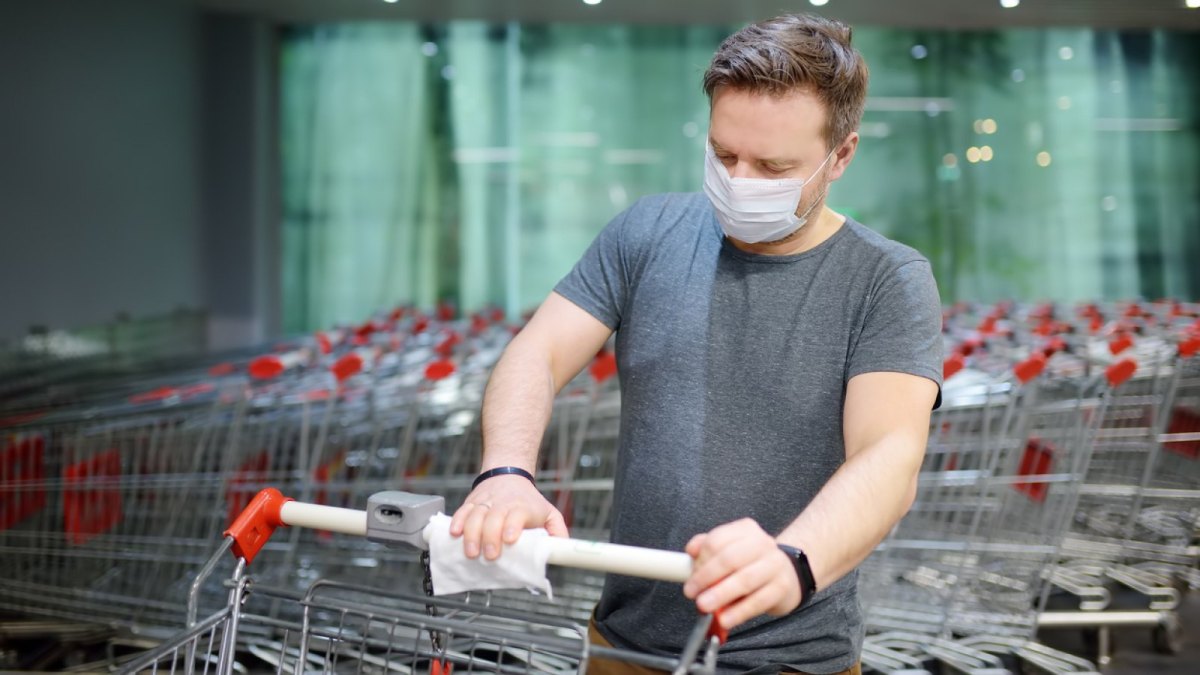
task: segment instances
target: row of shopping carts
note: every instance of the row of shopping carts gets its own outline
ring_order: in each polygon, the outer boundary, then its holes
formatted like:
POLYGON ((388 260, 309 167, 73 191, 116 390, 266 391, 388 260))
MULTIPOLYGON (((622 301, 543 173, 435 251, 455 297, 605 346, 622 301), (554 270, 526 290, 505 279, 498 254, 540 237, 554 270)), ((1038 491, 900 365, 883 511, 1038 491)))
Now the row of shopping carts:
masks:
MULTIPOLYGON (((492 311, 458 319, 450 307, 425 314, 403 307, 362 322, 275 345, 269 352, 231 354, 168 372, 84 382, 69 397, 8 399, 0 436, 0 604, 15 612, 119 627, 124 636, 160 639, 188 626, 135 667, 173 656, 176 666, 324 671, 459 668, 501 671, 571 670, 595 656, 578 626, 586 622, 604 577, 597 571, 553 569, 556 603, 512 592, 434 601, 424 594, 425 569, 418 552, 328 530, 282 530, 261 550, 252 577, 229 556, 211 558, 215 539, 264 487, 272 486, 313 505, 358 508, 383 489, 441 495, 453 507, 468 493, 481 450, 479 407, 488 373, 516 328, 492 311), (445 635, 439 647, 419 636, 445 635)), ((1196 305, 1148 303, 1073 307, 1068 314, 1051 306, 957 306, 947 310, 945 404, 934 416, 915 507, 859 572, 870 631, 863 663, 880 672, 934 670, 941 664, 973 673, 1025 663, 1053 672, 1087 672, 1092 664, 1039 646, 1033 639, 1039 627, 1082 626, 1103 637, 1108 626, 1134 624, 1155 627, 1168 650, 1180 631, 1175 611, 1182 594, 1196 585, 1197 523, 1200 519, 1200 377, 1196 305)), ((603 540, 609 527, 620 403, 613 355, 606 350, 558 397, 541 455, 538 483, 566 516, 574 537, 603 540)), ((670 662, 618 651, 605 656, 666 669, 705 669, 696 649, 670 662)))
MULTIPOLYGON (((219 533, 264 485, 277 486, 304 500, 327 505, 361 505, 375 491, 397 488, 442 495, 455 504, 466 494, 480 455, 479 407, 487 374, 515 329, 494 311, 457 320, 445 307, 426 315, 402 307, 364 322, 277 345, 267 353, 232 355, 175 372, 87 381, 53 403, 39 395, 5 400, 6 416, 0 436, 0 602, 6 610, 82 622, 116 625, 151 636, 181 625, 181 601, 219 533)), ((616 428, 615 358, 602 353, 585 375, 565 389, 556 408, 540 474, 578 533, 604 536, 616 428)), ((294 592, 316 579, 349 580, 419 590, 418 554, 324 532, 295 531, 271 544, 257 567, 260 580, 294 592)), ((218 582, 202 592, 200 612, 225 604, 225 594, 218 582)), ((586 596, 595 597, 596 575, 592 574, 586 596)), ((569 583, 557 595, 570 599, 569 583)))
POLYGON ((0 421, 12 415, 7 410, 10 406, 27 407, 36 402, 41 406, 65 404, 73 400, 76 393, 89 385, 110 386, 121 377, 147 378, 158 372, 171 372, 203 355, 206 347, 208 318, 206 312, 181 308, 167 314, 132 317, 122 314, 108 322, 71 330, 52 329, 44 326, 34 326, 23 336, 0 340, 0 421))
POLYGON ((945 403, 933 416, 915 507, 863 567, 861 587, 871 633, 863 660, 880 671, 907 672, 939 660, 965 672, 980 672, 1016 658, 1048 672, 1074 672, 1092 665, 1032 643, 1039 629, 1077 627, 1095 636, 1094 655, 1102 667, 1109 662, 1108 631, 1115 626, 1151 627, 1160 651, 1176 652, 1182 631, 1176 611, 1184 593, 1197 587, 1196 565, 1200 557, 1200 466, 1196 461, 1200 438, 1200 327, 1194 306, 1160 302, 1152 305, 1084 306, 1061 317, 1050 304, 1020 309, 1005 303, 982 312, 956 307, 946 314, 949 355, 946 362, 945 403))

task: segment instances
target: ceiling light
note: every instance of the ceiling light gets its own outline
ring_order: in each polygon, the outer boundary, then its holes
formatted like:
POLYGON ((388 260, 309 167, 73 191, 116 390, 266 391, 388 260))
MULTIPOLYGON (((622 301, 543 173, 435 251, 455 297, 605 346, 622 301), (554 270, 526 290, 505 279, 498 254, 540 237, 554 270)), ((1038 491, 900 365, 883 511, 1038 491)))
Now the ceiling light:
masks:
POLYGON ((1186 0, 1185 4, 1187 8, 1195 9, 1200 7, 1200 0, 1186 0))
POLYGON ((1038 165, 1042 167, 1047 167, 1051 164, 1052 160, 1050 153, 1045 151, 1037 153, 1036 160, 1038 165))
POLYGON ((990 135, 996 133, 998 126, 994 119, 989 118, 982 121, 980 125, 983 133, 990 135))
POLYGON ((584 3, 590 5, 596 5, 600 4, 601 0, 583 0, 584 3))
POLYGON ((1069 46, 1062 46, 1059 51, 1059 55, 1060 59, 1065 60, 1071 60, 1074 54, 1073 49, 1069 46))
POLYGON ((981 158, 981 152, 979 148, 973 146, 968 148, 965 154, 968 161, 973 164, 979 162, 981 158))
POLYGON ((829 0, 809 0, 810 4, 814 6, 823 6, 827 4, 829 0))
POLYGON ((1004 8, 1015 8, 1020 4, 1020 0, 1000 0, 1000 5, 1004 8))
POLYGON ((980 159, 985 162, 989 162, 993 159, 994 155, 993 149, 989 146, 985 145, 985 146, 980 147, 980 159))

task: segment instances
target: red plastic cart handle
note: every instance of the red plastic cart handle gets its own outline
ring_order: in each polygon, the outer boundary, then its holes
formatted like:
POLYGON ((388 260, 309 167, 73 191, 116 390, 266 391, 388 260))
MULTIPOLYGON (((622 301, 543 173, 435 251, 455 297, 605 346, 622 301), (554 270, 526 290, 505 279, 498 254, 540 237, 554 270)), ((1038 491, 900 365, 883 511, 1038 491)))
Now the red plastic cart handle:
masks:
POLYGON ((276 488, 267 488, 260 491, 223 534, 234 539, 231 551, 249 565, 269 539, 277 527, 284 525, 281 516, 282 505, 294 499, 283 496, 276 488))
POLYGON ((943 366, 943 380, 948 380, 964 368, 965 364, 965 359, 961 353, 955 353, 945 360, 943 366))
POLYGON ((1127 334, 1120 334, 1113 339, 1109 344, 1110 351, 1113 355, 1117 355, 1124 351, 1133 345, 1133 339, 1127 334))
POLYGON ((1131 378, 1136 372, 1137 368, 1137 364, 1131 357, 1115 362, 1106 369, 1106 377, 1109 383, 1112 388, 1117 388, 1131 378))
POLYGON ((362 372, 364 364, 363 358, 357 353, 352 352, 343 356, 331 366, 331 370, 338 382, 342 382, 352 376, 362 372))
POLYGON ((248 367, 248 371, 253 378, 260 379, 271 379, 277 376, 285 370, 284 363, 276 356, 268 355, 257 358, 250 363, 248 367))
POLYGON ((1027 359, 1017 364, 1013 369, 1016 376, 1021 383, 1025 384, 1032 380, 1042 373, 1046 365, 1047 360, 1045 354, 1041 352, 1035 352, 1027 359))
POLYGON ((1200 335, 1196 335, 1180 342, 1178 349, 1179 358, 1190 358, 1200 351, 1200 335))
POLYGON ((425 379, 432 381, 438 381, 447 378, 455 372, 456 368, 453 362, 446 360, 433 361, 428 365, 425 371, 425 379))
POLYGON ((713 611, 713 618, 708 630, 706 638, 716 638, 719 644, 723 645, 727 642, 728 636, 728 630, 721 621, 721 610, 713 611))

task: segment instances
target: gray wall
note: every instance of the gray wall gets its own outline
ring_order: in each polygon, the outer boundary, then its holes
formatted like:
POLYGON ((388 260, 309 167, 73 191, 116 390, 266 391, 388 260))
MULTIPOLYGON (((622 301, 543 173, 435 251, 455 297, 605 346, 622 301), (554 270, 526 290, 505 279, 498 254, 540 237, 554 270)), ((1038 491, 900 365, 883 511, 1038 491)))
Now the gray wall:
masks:
POLYGON ((277 292, 271 181, 271 69, 273 31, 249 18, 224 18, 199 14, 189 3, 161 0, 6 0, 0 3, 0 338, 21 334, 32 325, 68 328, 105 322, 121 311, 135 317, 168 312, 178 307, 207 308, 213 318, 209 341, 217 348, 259 340, 273 332, 277 292))
POLYGON ((203 293, 210 316, 209 345, 217 349, 261 342, 277 334, 280 324, 280 223, 278 194, 276 76, 277 42, 274 28, 262 20, 227 14, 212 14, 202 17, 201 100, 201 148, 203 293))

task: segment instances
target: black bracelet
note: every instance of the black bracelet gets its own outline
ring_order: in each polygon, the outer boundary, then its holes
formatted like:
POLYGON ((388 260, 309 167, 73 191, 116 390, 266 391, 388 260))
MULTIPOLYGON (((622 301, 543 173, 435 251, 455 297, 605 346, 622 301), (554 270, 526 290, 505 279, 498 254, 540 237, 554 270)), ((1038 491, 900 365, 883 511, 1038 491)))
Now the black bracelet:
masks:
POLYGON ((798 608, 804 607, 811 599, 817 590, 815 580, 806 553, 798 548, 783 544, 777 544, 778 548, 786 554, 794 566, 799 582, 802 595, 798 608))
POLYGON ((482 482, 490 478, 500 475, 518 475, 528 479, 531 483, 534 482, 534 476, 527 471, 518 467, 506 466, 491 469, 480 473, 474 480, 472 486, 472 492, 482 482))

